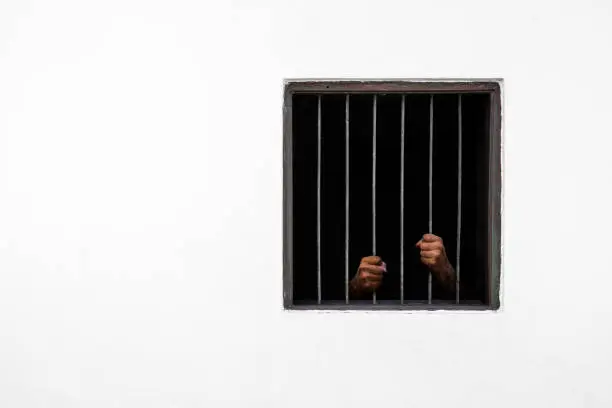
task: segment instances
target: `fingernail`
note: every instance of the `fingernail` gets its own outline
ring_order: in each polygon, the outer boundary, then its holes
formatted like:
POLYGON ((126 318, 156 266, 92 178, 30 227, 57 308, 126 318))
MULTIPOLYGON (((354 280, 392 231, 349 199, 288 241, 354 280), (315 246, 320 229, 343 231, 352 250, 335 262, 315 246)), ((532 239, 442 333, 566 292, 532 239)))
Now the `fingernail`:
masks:
POLYGON ((383 261, 382 266, 385 272, 387 272, 387 266, 385 262, 384 263, 383 261))

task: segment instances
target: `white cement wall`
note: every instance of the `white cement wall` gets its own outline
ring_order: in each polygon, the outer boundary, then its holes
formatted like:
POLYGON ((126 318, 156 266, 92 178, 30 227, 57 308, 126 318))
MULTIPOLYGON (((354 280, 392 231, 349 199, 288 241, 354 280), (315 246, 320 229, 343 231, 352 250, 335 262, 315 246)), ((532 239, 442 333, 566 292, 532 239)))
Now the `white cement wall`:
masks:
POLYGON ((611 407, 612 269, 608 260, 612 224, 611 95, 612 3, 605 1, 279 1, 26 1, 7 0, 0 3, 0 407, 36 407, 430 407, 611 407), (504 77, 505 138, 503 308, 499 313, 401 312, 343 313, 292 312, 282 311, 282 79, 293 77, 425 78, 430 77, 504 77))

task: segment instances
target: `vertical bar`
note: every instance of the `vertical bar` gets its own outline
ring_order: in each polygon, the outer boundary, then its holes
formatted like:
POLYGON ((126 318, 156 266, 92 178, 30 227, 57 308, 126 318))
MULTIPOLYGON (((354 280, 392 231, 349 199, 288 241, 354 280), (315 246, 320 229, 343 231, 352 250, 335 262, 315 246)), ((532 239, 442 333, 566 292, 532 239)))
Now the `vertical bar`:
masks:
POLYGON ((459 304, 460 300, 460 266, 461 232, 462 210, 462 95, 459 93, 458 106, 458 179, 457 216, 457 237, 456 244, 457 242, 456 255, 456 283, 455 281, 456 289, 456 303, 459 304))
POLYGON ((489 123, 489 167, 488 181, 489 185, 488 204, 488 228, 487 261, 488 268, 487 279, 487 304, 491 309, 496 310, 500 307, 500 282, 502 270, 501 262, 502 248, 501 226, 502 228, 501 212, 503 208, 502 199, 502 183, 504 163, 504 157, 502 153, 503 139, 502 122, 501 83, 495 85, 495 91, 490 94, 489 123))
POLYGON ((294 138, 293 129, 293 95, 285 87, 284 126, 284 158, 283 162, 284 176, 284 190, 283 188, 284 212, 283 218, 284 226, 284 269, 283 273, 284 277, 284 307, 287 308, 293 306, 293 295, 294 291, 293 282, 293 265, 294 261, 293 254, 293 182, 293 142, 294 138))
MULTIPOLYGON (((433 209, 432 205, 433 199, 433 135, 433 125, 434 99, 433 94, 430 95, 429 124, 429 131, 430 135, 429 146, 429 220, 428 224, 429 233, 432 234, 433 232, 432 226, 433 222, 432 217, 433 209)), ((431 304, 432 302, 432 274, 430 270, 428 278, 428 303, 431 304)))
POLYGON ((400 154, 401 158, 400 181, 400 247, 401 245, 400 254, 400 303, 404 305, 404 195, 405 179, 404 180, 405 159, 405 95, 402 95, 401 108, 401 143, 400 154))
POLYGON ((322 144, 321 121, 321 95, 318 96, 317 111, 317 188, 317 301, 320 305, 322 298, 321 293, 321 166, 322 157, 321 148, 322 144))
POLYGON ((349 305, 349 107, 350 95, 347 93, 345 104, 345 303, 349 305))
MULTIPOLYGON (((373 146, 372 169, 372 251, 373 255, 376 255, 376 149, 377 127, 377 95, 374 95, 373 108, 373 146)), ((377 292, 373 292, 373 304, 377 304, 376 293, 377 292)))

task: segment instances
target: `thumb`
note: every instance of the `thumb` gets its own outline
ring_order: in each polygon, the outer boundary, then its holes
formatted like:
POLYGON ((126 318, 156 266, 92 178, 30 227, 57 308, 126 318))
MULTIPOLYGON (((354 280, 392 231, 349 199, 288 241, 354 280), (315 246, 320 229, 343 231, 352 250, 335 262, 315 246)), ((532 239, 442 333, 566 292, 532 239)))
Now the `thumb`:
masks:
POLYGON ((415 245, 416 247, 420 249, 420 246, 422 242, 422 239, 418 241, 415 245))

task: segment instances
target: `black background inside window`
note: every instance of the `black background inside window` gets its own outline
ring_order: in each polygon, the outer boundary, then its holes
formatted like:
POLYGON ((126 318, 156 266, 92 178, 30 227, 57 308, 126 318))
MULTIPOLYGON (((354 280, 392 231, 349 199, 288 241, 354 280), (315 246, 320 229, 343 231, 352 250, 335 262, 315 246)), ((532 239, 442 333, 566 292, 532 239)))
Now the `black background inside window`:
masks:
MULTIPOLYGON (((461 267, 461 301, 465 303, 487 303, 487 247, 489 119, 490 96, 486 94, 462 94, 463 125, 461 267)), ((293 138, 293 295, 295 304, 316 302, 317 298, 317 94, 294 94, 292 102, 293 138)), ((321 205, 321 281, 323 302, 336 302, 345 300, 345 142, 345 94, 326 94, 321 97, 322 148, 321 205)), ((429 116, 430 94, 407 94, 405 106, 404 280, 404 295, 406 303, 427 301, 428 271, 420 264, 416 242, 428 231, 429 175, 429 116)), ((401 94, 377 95, 376 237, 378 254, 387 263, 388 273, 376 295, 379 302, 398 301, 400 297, 400 232, 401 94)), ((361 258, 372 254, 372 192, 373 94, 351 94, 349 108, 349 203, 349 279, 354 276, 361 258)), ((434 99, 433 207, 433 233, 442 237, 450 262, 456 264, 458 136, 458 94, 435 94, 434 99)), ((454 300, 455 295, 436 284, 434 278, 433 295, 434 300, 454 300)))

